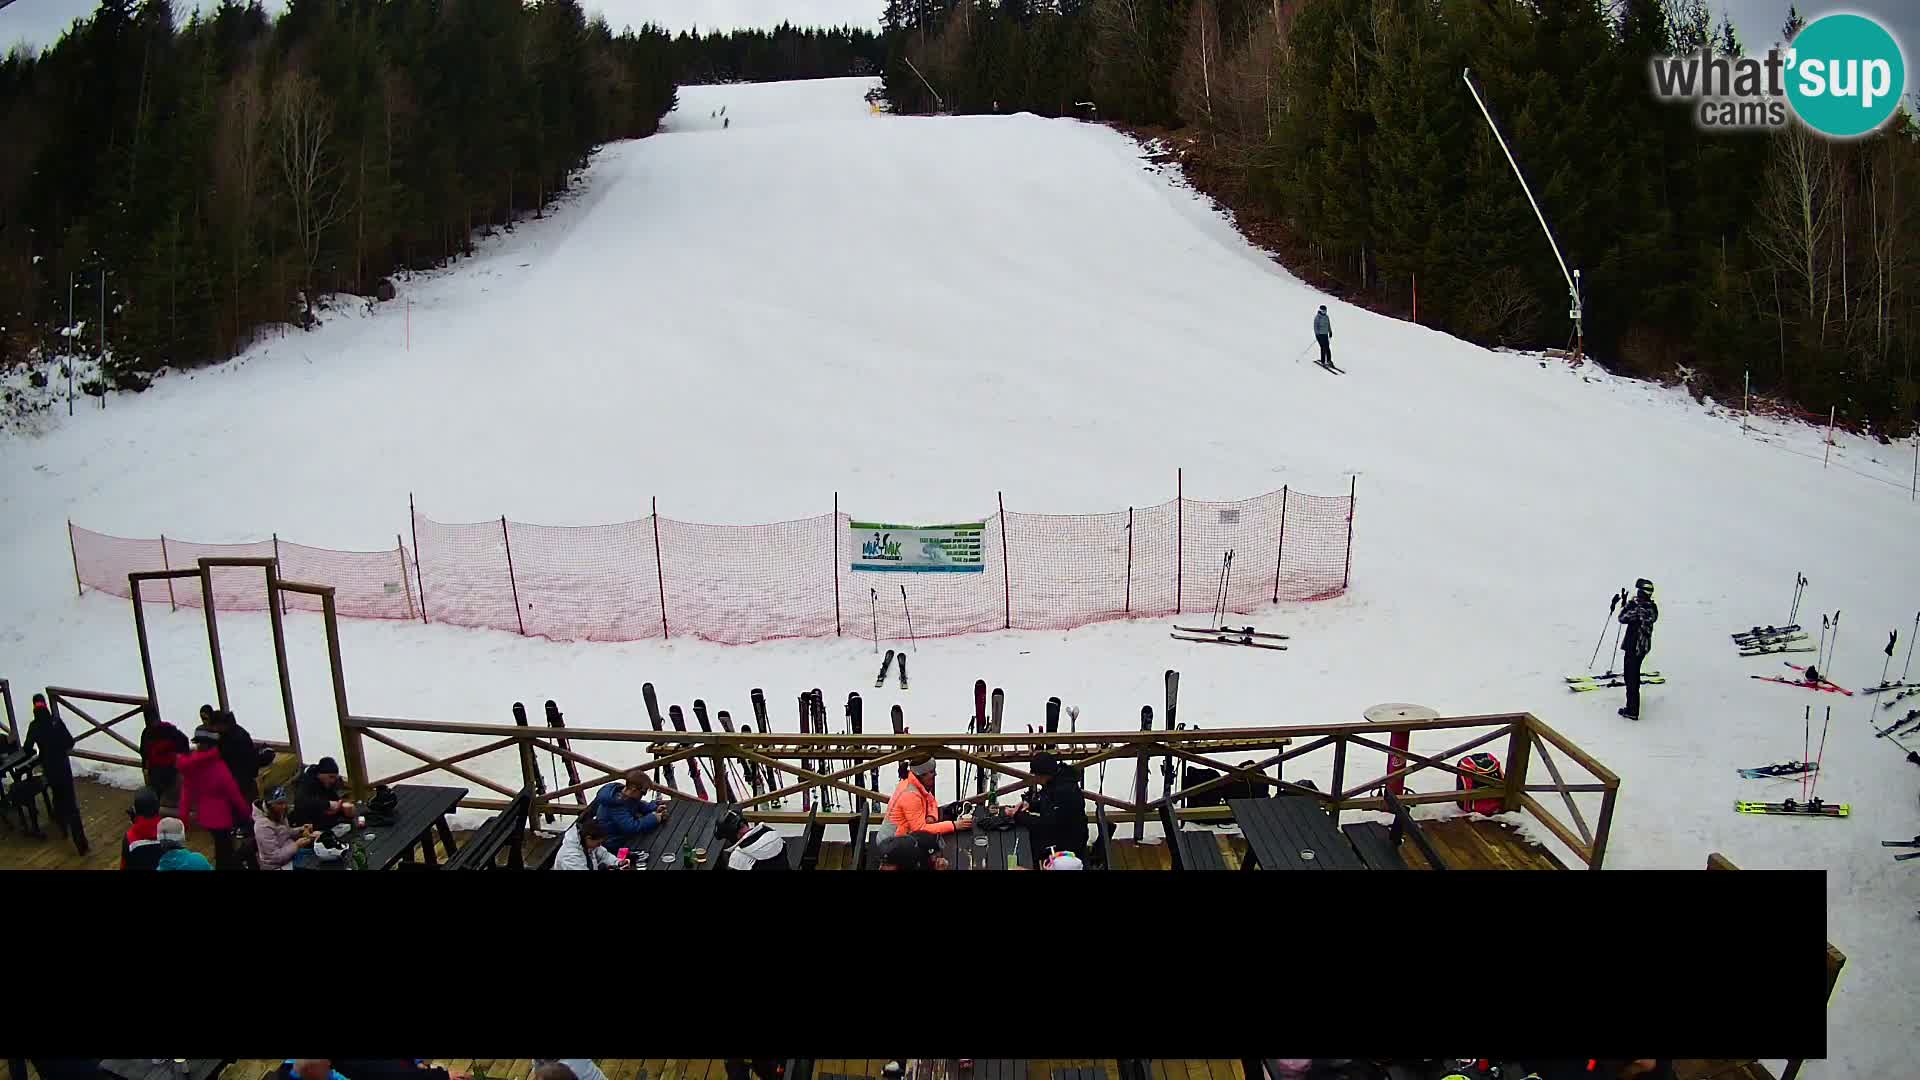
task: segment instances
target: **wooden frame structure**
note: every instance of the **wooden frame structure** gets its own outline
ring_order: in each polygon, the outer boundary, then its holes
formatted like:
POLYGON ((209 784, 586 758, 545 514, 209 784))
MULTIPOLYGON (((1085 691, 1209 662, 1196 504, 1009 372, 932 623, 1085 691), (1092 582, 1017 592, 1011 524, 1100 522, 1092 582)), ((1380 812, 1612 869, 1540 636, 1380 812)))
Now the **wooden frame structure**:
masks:
MULTIPOLYGON (((1826 944, 1825 962, 1826 984, 1826 999, 1829 1003, 1839 975, 1846 962, 1847 957, 1830 942, 1826 944)), ((1741 869, 1720 853, 1710 853, 1705 868, 1710 871, 1733 871, 1741 869)), ((1806 1059, 1797 1058, 1788 1060, 1782 1073, 1781 1080, 1797 1080, 1806 1059)))
MULTIPOLYGON (((1336 821, 1348 810, 1392 812, 1384 790, 1390 780, 1427 773, 1469 778, 1476 784, 1473 799, 1499 798, 1505 810, 1533 815, 1591 869, 1602 867, 1620 778, 1529 712, 1372 723, 1207 730, 937 735, 659 732, 633 729, 567 728, 564 748, 549 730, 504 723, 448 722, 347 714, 342 708, 341 736, 350 781, 359 792, 441 770, 500 796, 469 798, 462 806, 502 811, 521 788, 536 786, 538 752, 593 770, 592 778, 540 794, 528 816, 530 829, 546 814, 581 814, 597 787, 619 777, 626 769, 580 750, 582 743, 636 744, 652 758, 638 767, 673 798, 697 798, 658 779, 669 764, 707 769, 719 798, 730 801, 755 821, 807 823, 809 814, 770 808, 782 796, 830 789, 852 797, 848 812, 812 814, 821 822, 850 823, 864 804, 886 801, 890 793, 862 786, 863 775, 922 754, 968 765, 1008 781, 986 791, 956 790, 956 801, 974 803, 1014 794, 1038 781, 1023 766, 1041 748, 1082 769, 1115 759, 1146 767, 1156 757, 1203 766, 1221 775, 1151 799, 1138 787, 1132 800, 1089 789, 1087 798, 1117 821, 1155 820, 1170 805, 1178 819, 1219 820, 1231 817, 1228 807, 1179 808, 1181 803, 1236 781, 1258 779, 1292 795, 1315 798, 1336 821), (1505 738, 1506 776, 1493 784, 1444 760, 1505 738), (1285 764, 1324 750, 1332 755, 1332 792, 1323 792, 1278 778, 1285 764), (1393 748, 1388 741, 1397 732, 1445 733, 1450 740, 1471 729, 1491 729, 1434 755, 1393 748), (519 776, 509 784, 487 778, 462 764, 509 749, 519 758, 519 776), (386 776, 369 775, 364 752, 368 739, 401 753, 419 763, 386 776), (435 754, 402 741, 403 732, 472 736, 483 741, 451 754, 435 754), (1403 767, 1349 782, 1350 755, 1360 749, 1401 757, 1403 767), (730 763, 791 781, 776 790, 749 796, 729 780, 730 763), (1568 783, 1552 750, 1584 769, 1592 782, 1568 783), (1592 825, 1573 798, 1577 793, 1600 796, 1592 825), (1535 793, 1560 795, 1572 824, 1562 820, 1535 793), (1528 783, 1531 764, 1537 757, 1552 778, 1551 784, 1528 783), (1266 751, 1255 761, 1231 765, 1218 754, 1266 751)), ((1460 801, 1462 794, 1452 789, 1397 797, 1401 806, 1460 801)))

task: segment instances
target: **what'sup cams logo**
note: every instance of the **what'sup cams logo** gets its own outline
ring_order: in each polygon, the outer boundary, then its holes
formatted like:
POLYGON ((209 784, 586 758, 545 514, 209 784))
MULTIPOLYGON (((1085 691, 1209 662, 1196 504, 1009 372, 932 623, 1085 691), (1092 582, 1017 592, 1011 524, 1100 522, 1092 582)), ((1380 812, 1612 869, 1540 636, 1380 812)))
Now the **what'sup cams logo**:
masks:
POLYGON ((1892 116, 1906 91, 1904 58, 1899 44, 1888 30, 1871 18, 1848 12, 1820 16, 1803 26, 1784 49, 1770 49, 1765 58, 1713 56, 1706 50, 1691 54, 1656 58, 1650 63, 1653 89, 1656 98, 1693 103, 1696 123, 1701 129, 1738 130, 1777 128, 1787 125, 1790 113, 1815 132, 1834 138, 1853 138, 1876 130, 1892 116))

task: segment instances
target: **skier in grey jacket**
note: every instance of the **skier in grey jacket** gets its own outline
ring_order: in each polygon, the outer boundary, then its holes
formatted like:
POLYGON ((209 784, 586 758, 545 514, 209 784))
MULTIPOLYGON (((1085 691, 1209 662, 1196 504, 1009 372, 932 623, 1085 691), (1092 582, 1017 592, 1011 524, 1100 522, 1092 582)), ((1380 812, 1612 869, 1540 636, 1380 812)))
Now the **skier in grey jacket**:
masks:
POLYGON ((1325 304, 1320 306, 1314 318, 1314 333, 1320 349, 1320 364, 1332 366, 1330 347, 1331 329, 1330 321, 1325 304))

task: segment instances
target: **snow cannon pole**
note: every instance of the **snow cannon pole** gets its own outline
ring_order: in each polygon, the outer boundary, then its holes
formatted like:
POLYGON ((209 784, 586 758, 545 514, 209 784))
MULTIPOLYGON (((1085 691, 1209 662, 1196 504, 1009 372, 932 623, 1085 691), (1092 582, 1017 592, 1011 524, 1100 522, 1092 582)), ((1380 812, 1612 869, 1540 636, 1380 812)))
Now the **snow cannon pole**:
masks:
POLYGON ((1607 615, 1603 622, 1602 630, 1596 641, 1596 646, 1590 659, 1589 670, 1593 667, 1597 660, 1598 651, 1605 640, 1605 632, 1608 625, 1612 620, 1619 602, 1619 593, 1610 594, 1609 605, 1607 615))
POLYGON ((914 632, 911 619, 910 607, 908 601, 908 595, 903 583, 900 587, 903 603, 903 608, 908 626, 913 651, 917 653, 917 637, 914 632))

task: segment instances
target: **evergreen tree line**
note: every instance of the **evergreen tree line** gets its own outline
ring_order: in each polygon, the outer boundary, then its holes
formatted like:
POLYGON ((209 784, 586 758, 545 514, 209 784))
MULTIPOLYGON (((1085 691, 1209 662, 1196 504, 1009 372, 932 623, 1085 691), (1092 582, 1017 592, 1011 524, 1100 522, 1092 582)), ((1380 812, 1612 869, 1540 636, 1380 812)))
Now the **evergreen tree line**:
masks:
POLYGON ((72 278, 74 321, 87 324, 78 351, 96 355, 101 272, 105 273, 106 379, 88 389, 139 388, 162 365, 187 366, 236 354, 267 325, 309 325, 317 298, 328 293, 385 294, 385 278, 397 270, 423 269, 470 252, 474 234, 544 210, 606 141, 654 133, 686 68, 695 80, 792 78, 877 70, 881 47, 874 33, 792 30, 676 38, 653 26, 617 33, 574 0, 296 0, 271 20, 256 1, 229 0, 178 25, 170 3, 105 0, 44 53, 16 50, 0 62, 0 368, 59 352, 72 278))
MULTIPOLYGON (((1702 49, 1723 57, 1747 52, 1725 17, 1715 26, 1704 0, 889 0, 883 19, 885 95, 896 112, 1021 110, 1187 129, 1194 155, 1212 181, 1280 223, 1288 259, 1359 303, 1405 316, 1417 300, 1419 322, 1488 345, 1565 347, 1572 337, 1567 286, 1520 187, 1460 75, 1471 75, 1524 170, 1570 268, 1581 269, 1586 349, 1616 369, 1643 376, 1683 376, 1695 390, 1738 399, 1748 371, 1755 390, 1893 433, 1911 429, 1920 397, 1914 366, 1920 331, 1920 136, 1904 111, 1874 136, 1829 142, 1799 127, 1742 133, 1699 130, 1688 107, 1657 101, 1650 92, 1650 58, 1702 49)), ((1779 41, 1801 24, 1790 8, 1779 41)))
POLYGON ((876 31, 852 28, 797 28, 784 22, 772 30, 746 29, 697 35, 683 31, 673 39, 673 56, 681 84, 756 82, 877 75, 885 58, 885 47, 876 31))

